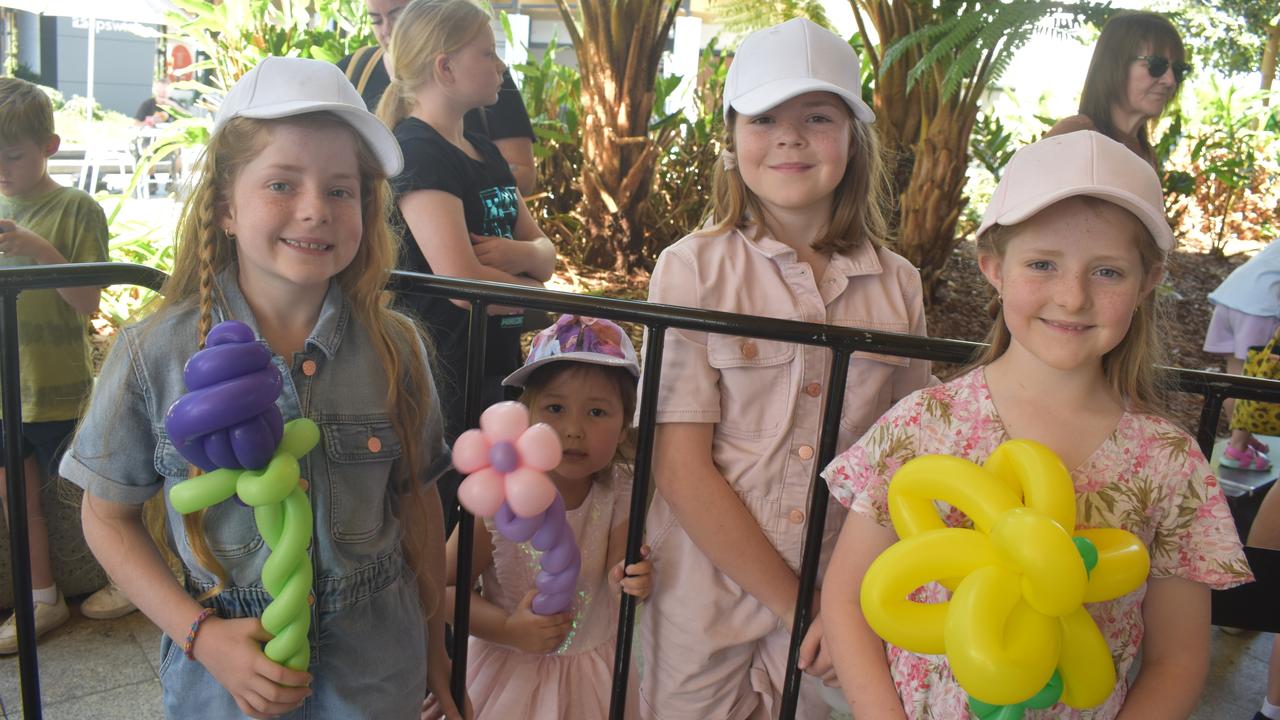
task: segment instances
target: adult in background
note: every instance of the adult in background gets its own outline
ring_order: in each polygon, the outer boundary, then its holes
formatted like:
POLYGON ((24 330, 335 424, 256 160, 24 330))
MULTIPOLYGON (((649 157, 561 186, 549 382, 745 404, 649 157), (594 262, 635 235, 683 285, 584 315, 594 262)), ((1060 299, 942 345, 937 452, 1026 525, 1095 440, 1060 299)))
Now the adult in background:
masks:
MULTIPOLYGON (((532 194, 536 186, 536 171, 533 150, 534 135, 531 123, 519 91, 509 71, 505 71, 501 90, 496 104, 468 112, 465 118, 465 131, 487 136, 496 145, 515 177, 519 191, 525 196, 532 194)), ((397 17, 410 0, 366 0, 367 10, 378 44, 361 48, 339 61, 338 65, 360 93, 370 111, 375 113, 380 98, 390 83, 390 56, 386 53, 397 17)))
POLYGON ((1150 138, 1150 127, 1160 116, 1177 93, 1190 69, 1183 43, 1177 30, 1165 16, 1151 12, 1124 12, 1113 16, 1104 26, 1094 50, 1080 100, 1079 114, 1059 120, 1045 137, 1083 130, 1095 130, 1123 144, 1159 170, 1150 138))

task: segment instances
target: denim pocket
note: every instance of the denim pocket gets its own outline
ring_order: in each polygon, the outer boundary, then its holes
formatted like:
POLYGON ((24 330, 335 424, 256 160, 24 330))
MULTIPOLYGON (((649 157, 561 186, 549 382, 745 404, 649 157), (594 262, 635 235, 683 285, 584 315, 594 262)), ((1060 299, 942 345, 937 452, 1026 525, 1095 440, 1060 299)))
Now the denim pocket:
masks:
POLYGON ((402 451, 401 443, 386 415, 358 416, 348 415, 333 419, 316 418, 323 431, 325 450, 329 463, 329 502, 333 538, 341 542, 356 543, 369 540, 379 532, 389 511, 387 494, 391 485, 391 472, 402 451))

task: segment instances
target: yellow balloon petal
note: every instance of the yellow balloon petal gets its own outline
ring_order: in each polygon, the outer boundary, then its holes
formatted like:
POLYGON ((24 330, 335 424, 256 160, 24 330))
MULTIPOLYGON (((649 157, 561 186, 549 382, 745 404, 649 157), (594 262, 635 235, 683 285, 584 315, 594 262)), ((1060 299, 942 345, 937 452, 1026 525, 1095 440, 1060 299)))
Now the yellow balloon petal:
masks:
POLYGON ((1062 640, 1058 668, 1063 681, 1062 702, 1074 708, 1090 708, 1104 702, 1113 691, 1116 683, 1115 667, 1107 643, 1089 613, 1083 607, 1059 620, 1062 628, 1062 640))
POLYGON ((1139 538, 1128 531, 1110 528, 1081 529, 1076 535, 1089 539, 1098 551, 1098 562, 1092 572, 1083 598, 1083 602, 1096 602, 1114 599, 1133 591, 1145 583, 1150 571, 1150 560, 1148 551, 1139 538))
POLYGON ((988 539, 976 531, 957 528, 946 528, 926 532, 896 543, 881 554, 869 567, 862 580, 860 595, 861 608, 870 627, 885 640, 912 652, 937 655, 944 652, 943 630, 949 603, 916 603, 907 598, 916 589, 943 576, 962 576, 979 567, 993 564, 996 560, 988 539))
POLYGON ((904 539, 922 532, 945 527, 933 500, 941 500, 959 509, 971 519, 978 530, 988 532, 998 516, 1006 510, 1020 506, 1021 502, 1014 492, 974 463, 960 458, 938 455, 916 457, 902 466, 893 477, 888 492, 888 504, 895 531, 904 539))
POLYGON ((1008 441, 1000 445, 984 463, 983 468, 1014 488, 1023 505, 1049 516, 1069 533, 1074 530, 1076 509, 1074 487, 1068 470, 1055 453, 1044 445, 1031 440, 1020 439, 1008 441))
POLYGON ((1016 508, 1003 514, 997 521, 990 536, 993 546, 1006 567, 1020 575, 1022 595, 1035 610, 1052 617, 1058 617, 1069 613, 1080 606, 1088 579, 1083 562, 1068 532, 1048 516, 1028 508, 1016 508))
POLYGON ((950 666, 958 682, 974 697, 984 702, 997 705, 1015 704, 1024 701, 1044 687, 1051 677, 1058 660, 1061 629, 1055 620, 1031 608, 1023 601, 1018 574, 997 565, 977 569, 961 583, 950 603, 951 607, 945 625, 945 647, 950 666))

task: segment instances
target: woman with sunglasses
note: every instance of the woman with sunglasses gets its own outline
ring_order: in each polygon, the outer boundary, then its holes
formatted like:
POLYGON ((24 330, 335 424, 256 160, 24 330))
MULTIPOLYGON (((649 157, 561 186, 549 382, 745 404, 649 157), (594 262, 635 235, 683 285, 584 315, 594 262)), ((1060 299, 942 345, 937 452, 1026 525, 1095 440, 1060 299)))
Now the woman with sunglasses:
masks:
POLYGON ((1159 171, 1155 154, 1149 138, 1150 127, 1175 96, 1190 69, 1179 33, 1165 16, 1149 12, 1123 12, 1115 15, 1105 24, 1095 47, 1080 100, 1079 114, 1060 120, 1046 135, 1051 136, 1082 130, 1095 130, 1127 146, 1159 171))

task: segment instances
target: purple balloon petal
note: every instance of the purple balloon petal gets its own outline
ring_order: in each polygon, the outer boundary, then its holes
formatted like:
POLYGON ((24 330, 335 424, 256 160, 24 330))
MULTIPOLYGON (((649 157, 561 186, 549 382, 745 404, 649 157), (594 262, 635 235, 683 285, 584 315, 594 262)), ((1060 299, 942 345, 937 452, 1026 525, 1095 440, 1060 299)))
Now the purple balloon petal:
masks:
POLYGON ((267 426, 272 438, 274 445, 278 446, 282 440, 283 436, 283 425, 284 423, 282 413, 278 406, 273 403, 264 413, 262 416, 266 422, 267 426))
POLYGON ((531 605, 533 612, 540 615, 551 615, 566 612, 572 607, 574 597, 574 593, 560 593, 562 594, 544 595, 542 594, 536 595, 531 605))
POLYGON ((224 430, 217 430, 204 436, 202 444, 205 453, 219 468, 243 469, 236 456, 228 433, 224 430))
POLYGON ((211 330, 206 338, 206 347, 218 346, 227 343, 250 343, 256 340, 253 330, 245 323, 235 320, 226 320, 218 324, 211 330))
POLYGON ((264 369, 271 364, 271 351, 261 343, 254 342, 245 344, 228 344, 215 347, 209 347, 193 355, 187 362, 184 368, 184 380, 188 390, 192 391, 211 386, 224 381, 264 369))
POLYGON ((210 472, 214 470, 218 469, 218 465, 210 459, 203 449, 202 438, 189 441, 183 446, 179 447, 175 445, 175 447, 183 457, 191 464, 206 472, 210 472))
POLYGON ((257 415, 230 428, 228 433, 235 456, 241 467, 255 469, 266 467, 276 449, 277 445, 263 415, 257 415))
POLYGON ((189 393, 179 398, 170 408, 166 418, 166 429, 179 447, 189 437, 208 433, 243 421, 264 411, 275 402, 282 388, 282 377, 273 366, 262 370, 189 393))
POLYGON ((504 441, 498 443, 491 447, 489 453, 490 465, 497 471, 504 474, 512 472, 519 467, 520 463, 519 453, 512 443, 504 441))

